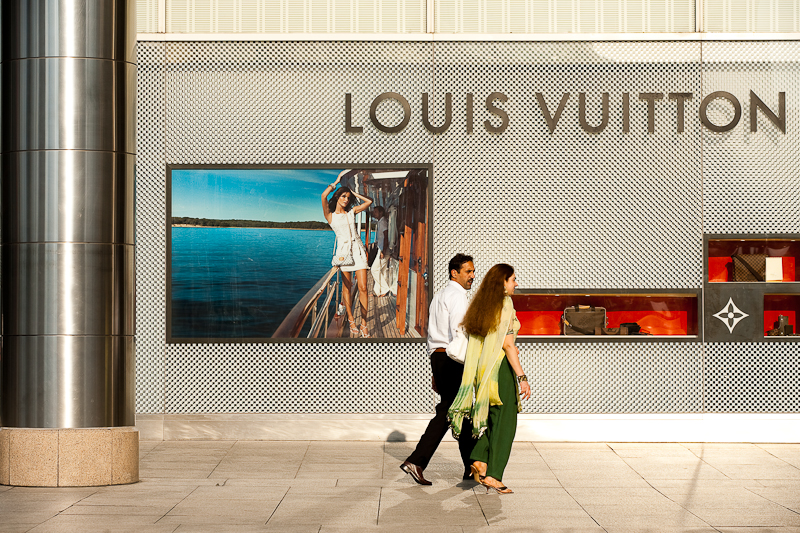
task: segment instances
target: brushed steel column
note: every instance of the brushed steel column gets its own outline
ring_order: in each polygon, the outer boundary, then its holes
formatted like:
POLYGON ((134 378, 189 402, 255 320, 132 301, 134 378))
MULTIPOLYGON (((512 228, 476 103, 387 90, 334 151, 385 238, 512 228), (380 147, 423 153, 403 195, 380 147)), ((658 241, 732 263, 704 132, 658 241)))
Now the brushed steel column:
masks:
POLYGON ((0 369, 0 426, 36 428, 85 428, 134 425, 134 186, 136 70, 135 59, 135 0, 2 0, 2 139, 0 147, 2 246, 2 353, 0 369))

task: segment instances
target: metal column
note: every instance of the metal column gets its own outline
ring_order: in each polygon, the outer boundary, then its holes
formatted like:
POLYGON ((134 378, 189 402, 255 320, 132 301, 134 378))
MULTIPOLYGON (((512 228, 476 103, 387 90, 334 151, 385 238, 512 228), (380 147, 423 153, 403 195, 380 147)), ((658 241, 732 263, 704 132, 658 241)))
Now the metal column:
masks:
POLYGON ((135 0, 2 0, 2 8, 2 246, 2 361, 0 381, 0 426, 36 428, 85 428, 134 425, 134 190, 136 78, 135 53, 135 0))

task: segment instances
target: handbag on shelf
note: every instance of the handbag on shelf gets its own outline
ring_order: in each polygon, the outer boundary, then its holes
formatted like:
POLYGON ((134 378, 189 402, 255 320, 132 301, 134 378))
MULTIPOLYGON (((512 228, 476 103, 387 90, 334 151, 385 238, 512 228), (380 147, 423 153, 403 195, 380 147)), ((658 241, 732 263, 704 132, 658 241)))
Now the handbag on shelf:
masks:
POLYGON ((446 353, 450 358, 464 365, 468 343, 468 337, 462 328, 458 327, 455 337, 446 348, 446 353))
POLYGON ((784 315, 779 315, 777 320, 774 324, 774 328, 766 332, 766 336, 799 336, 795 334, 794 335, 793 326, 788 323, 788 317, 784 315))
POLYGON ((602 307, 586 306, 581 306, 577 305, 565 309, 562 316, 562 333, 567 336, 572 335, 592 335, 601 334, 602 330, 606 327, 606 309, 602 307))
POLYGON ((641 334, 641 326, 637 323, 620 323, 620 327, 625 329, 626 333, 623 334, 627 335, 637 335, 641 334))
POLYGON ((337 238, 334 245, 334 254, 331 263, 331 265, 335 267, 348 266, 353 266, 355 263, 352 253, 352 245, 351 241, 345 241, 340 243, 337 238))
POLYGON ((765 281, 766 267, 766 254, 740 254, 736 253, 731 256, 733 261, 734 273, 734 277, 733 281, 740 282, 752 282, 757 281, 761 282, 765 281))

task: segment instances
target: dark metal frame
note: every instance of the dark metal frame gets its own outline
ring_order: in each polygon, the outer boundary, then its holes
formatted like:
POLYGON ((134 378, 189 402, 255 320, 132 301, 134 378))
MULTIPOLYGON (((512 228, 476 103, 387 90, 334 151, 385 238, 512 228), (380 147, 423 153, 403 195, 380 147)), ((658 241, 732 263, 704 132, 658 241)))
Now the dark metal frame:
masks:
MULTIPOLYGON (((763 308, 763 296, 770 294, 784 294, 789 295, 800 294, 800 281, 790 282, 713 282, 709 282, 708 266, 709 262, 709 241, 722 240, 791 240, 800 241, 800 234, 782 233, 739 233, 735 234, 704 234, 703 249, 703 289, 704 295, 734 287, 739 287, 757 294, 757 298, 761 299, 763 308)), ((730 342, 760 343, 765 342, 800 342, 800 336, 794 337, 778 336, 772 337, 760 335, 746 341, 735 340, 730 342)), ((704 326, 707 315, 711 317, 717 310, 705 309, 706 298, 704 296, 702 320, 704 326)), ((763 316, 758 318, 763 321, 763 316)))
MULTIPOLYGON (((219 338, 193 338, 173 337, 171 329, 172 306, 171 265, 172 171, 188 169, 224 170, 228 169, 243 170, 291 170, 300 169, 317 170, 350 168, 355 169, 363 168, 370 169, 399 169, 403 170, 424 169, 428 171, 428 212, 427 230, 428 234, 428 283, 432 279, 430 265, 433 254, 433 163, 411 164, 407 163, 389 164, 354 163, 337 164, 243 165, 194 164, 188 165, 168 164, 166 168, 166 207, 165 211, 166 237, 165 294, 166 302, 166 344, 278 344, 309 343, 313 344, 326 343, 405 343, 418 344, 427 342, 426 338, 384 338, 352 339, 348 338, 334 339, 278 338, 265 337, 219 338)), ((427 306, 429 306, 433 295, 429 285, 427 306)))

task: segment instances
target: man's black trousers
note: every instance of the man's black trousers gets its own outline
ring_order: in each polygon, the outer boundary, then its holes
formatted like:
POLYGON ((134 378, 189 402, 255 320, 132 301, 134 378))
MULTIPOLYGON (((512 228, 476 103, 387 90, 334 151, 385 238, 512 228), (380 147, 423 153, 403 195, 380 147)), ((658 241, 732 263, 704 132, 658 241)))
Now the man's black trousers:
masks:
MULTIPOLYGON (((424 470, 428 465, 444 435, 450 430, 447 418, 447 412, 454 400, 460 387, 464 366, 448 357, 444 351, 435 351, 430 357, 433 376, 441 399, 435 410, 435 416, 429 423, 414 452, 406 460, 424 470)), ((459 450, 467 473, 471 464, 470 455, 476 441, 472 437, 471 420, 465 418, 459 442, 459 450)))

